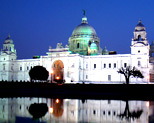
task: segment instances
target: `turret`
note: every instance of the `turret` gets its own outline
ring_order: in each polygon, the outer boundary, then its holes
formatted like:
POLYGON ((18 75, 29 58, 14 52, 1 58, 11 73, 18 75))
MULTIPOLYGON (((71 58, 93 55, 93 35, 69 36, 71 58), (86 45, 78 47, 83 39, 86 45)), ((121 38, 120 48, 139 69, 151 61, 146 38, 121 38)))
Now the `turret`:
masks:
POLYGON ((16 49, 14 47, 13 41, 10 36, 9 34, 8 36, 5 40, 3 44, 3 49, 1 49, 1 61, 3 57, 3 60, 16 60, 17 56, 16 49))
POLYGON ((132 39, 131 46, 131 54, 145 54, 149 55, 149 44, 147 39, 146 36, 147 33, 146 33, 144 25, 141 23, 141 20, 138 21, 140 22, 136 25, 134 33, 134 38, 132 39))
POLYGON ((10 81, 14 80, 15 76, 14 75, 15 62, 13 61, 16 60, 17 56, 16 51, 14 48, 13 40, 11 38, 9 34, 8 36, 5 40, 3 44, 3 49, 1 49, 0 55, 0 59, 1 65, 2 65, 0 69, 1 73, 4 73, 0 75, 0 81, 5 80, 10 81))

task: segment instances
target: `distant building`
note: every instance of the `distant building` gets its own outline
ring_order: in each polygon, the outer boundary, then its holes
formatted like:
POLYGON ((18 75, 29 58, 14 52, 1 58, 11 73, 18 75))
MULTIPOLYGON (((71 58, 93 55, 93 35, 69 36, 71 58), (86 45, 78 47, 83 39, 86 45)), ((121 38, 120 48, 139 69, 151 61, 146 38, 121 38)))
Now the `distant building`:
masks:
POLYGON ((117 82, 123 83, 125 80, 124 76, 118 73, 117 70, 122 67, 134 66, 138 69, 143 73, 144 77, 143 79, 137 78, 131 78, 131 82, 148 82, 153 80, 150 77, 152 77, 154 72, 153 70, 154 56, 153 58, 154 49, 153 42, 150 47, 147 39, 146 34, 145 26, 140 21, 135 28, 134 32, 134 36, 131 42, 131 54, 117 54, 116 51, 108 51, 106 47, 103 50, 100 46, 100 40, 96 33, 95 29, 91 26, 88 23, 86 16, 84 16, 80 24, 74 29, 72 34, 69 38, 68 45, 63 47, 62 43, 58 43, 56 49, 49 48, 49 50, 45 56, 35 57, 35 59, 27 59, 17 60, 17 53, 14 47, 13 41, 9 35, 3 43, 3 48, 1 49, 0 58, 0 80, 15 81, 28 81, 30 80, 28 72, 33 67, 37 65, 44 66, 50 73, 49 80, 53 80, 57 77, 67 82, 71 81, 76 82, 88 82, 113 83, 117 82), (150 60, 149 57, 149 51, 150 53, 150 60))

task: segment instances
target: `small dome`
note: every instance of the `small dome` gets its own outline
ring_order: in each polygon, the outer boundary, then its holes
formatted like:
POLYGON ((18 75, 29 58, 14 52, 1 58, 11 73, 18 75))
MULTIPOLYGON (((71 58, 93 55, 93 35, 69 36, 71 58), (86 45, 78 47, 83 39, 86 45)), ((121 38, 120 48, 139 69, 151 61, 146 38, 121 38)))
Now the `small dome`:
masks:
POLYGON ((109 52, 105 46, 103 50, 103 55, 108 55, 109 53, 109 52))
POLYGON ((90 35, 96 35, 96 32, 94 28, 88 24, 87 19, 85 16, 82 18, 82 20, 81 24, 76 27, 73 32, 72 35, 83 35, 81 34, 90 35))
POLYGON ((154 48, 154 43, 153 40, 150 46, 150 48, 154 48))
POLYGON ((10 38, 11 36, 9 34, 8 36, 5 40, 4 44, 12 44, 13 42, 14 41, 10 38))
POLYGON ((98 50, 97 44, 93 41, 90 46, 90 55, 97 55, 97 48, 98 50))
POLYGON ((90 49, 97 49, 97 46, 95 42, 92 42, 90 46, 90 49))
POLYGON ((145 31, 145 27, 141 22, 141 20, 138 21, 140 22, 136 25, 135 30, 136 31, 145 31))

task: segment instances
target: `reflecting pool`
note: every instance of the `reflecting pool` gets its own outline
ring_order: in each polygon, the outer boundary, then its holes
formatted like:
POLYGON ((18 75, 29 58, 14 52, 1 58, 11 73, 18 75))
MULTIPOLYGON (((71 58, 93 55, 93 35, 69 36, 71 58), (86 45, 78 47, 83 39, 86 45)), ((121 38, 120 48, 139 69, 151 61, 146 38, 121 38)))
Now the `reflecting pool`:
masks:
POLYGON ((31 123, 35 122, 48 123, 52 122, 55 123, 71 123, 85 122, 88 123, 107 123, 105 122, 120 123, 132 122, 139 123, 148 123, 154 120, 154 103, 151 101, 146 101, 124 100, 93 100, 85 99, 81 100, 75 99, 62 99, 40 98, 29 98, 31 97, 24 98, 19 97, 17 98, 0 98, 0 122, 10 122, 19 123, 24 122, 31 123))

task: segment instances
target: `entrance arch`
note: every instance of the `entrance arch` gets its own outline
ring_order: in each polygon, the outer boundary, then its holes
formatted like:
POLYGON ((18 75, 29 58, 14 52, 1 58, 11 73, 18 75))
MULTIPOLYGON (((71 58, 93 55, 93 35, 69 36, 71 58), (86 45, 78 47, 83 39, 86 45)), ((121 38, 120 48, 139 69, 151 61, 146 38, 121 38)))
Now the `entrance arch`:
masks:
POLYGON ((58 60, 54 61, 54 62, 52 66, 53 73, 52 78, 53 76, 52 80, 57 81, 63 81, 64 75, 64 65, 62 61, 61 60, 58 60))

